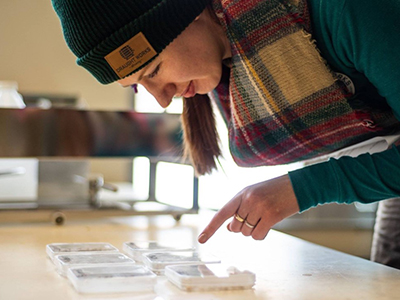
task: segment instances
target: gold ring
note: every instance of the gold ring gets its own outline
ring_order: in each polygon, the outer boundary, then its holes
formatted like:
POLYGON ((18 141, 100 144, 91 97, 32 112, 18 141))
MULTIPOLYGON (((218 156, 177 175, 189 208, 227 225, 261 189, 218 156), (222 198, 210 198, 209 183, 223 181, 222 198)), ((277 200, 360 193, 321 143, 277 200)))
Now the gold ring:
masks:
POLYGON ((256 226, 254 225, 252 225, 246 221, 245 222, 244 221, 245 225, 252 229, 256 226))
POLYGON ((243 223, 245 220, 236 213, 234 216, 236 220, 240 222, 241 223, 243 223))

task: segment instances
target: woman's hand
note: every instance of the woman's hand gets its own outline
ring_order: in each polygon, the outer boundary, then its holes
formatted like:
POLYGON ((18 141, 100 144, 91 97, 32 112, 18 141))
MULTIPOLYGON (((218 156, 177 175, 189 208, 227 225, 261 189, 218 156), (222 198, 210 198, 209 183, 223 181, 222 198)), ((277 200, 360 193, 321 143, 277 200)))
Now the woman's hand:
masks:
POLYGON ((251 236, 256 240, 261 240, 265 238, 272 226, 287 217, 299 212, 299 207, 288 175, 283 176, 255 184, 244 189, 235 196, 223 207, 218 211, 209 224, 201 234, 198 239, 200 243, 205 243, 219 228, 228 218, 234 217, 227 227, 231 232, 240 232, 246 236, 251 236))

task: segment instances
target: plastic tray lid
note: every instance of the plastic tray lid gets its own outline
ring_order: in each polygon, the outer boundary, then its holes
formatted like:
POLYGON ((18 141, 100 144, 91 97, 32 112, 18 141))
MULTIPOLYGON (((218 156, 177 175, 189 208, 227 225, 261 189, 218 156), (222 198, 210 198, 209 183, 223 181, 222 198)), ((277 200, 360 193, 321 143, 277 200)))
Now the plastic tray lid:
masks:
POLYGON ((194 247, 186 246, 178 247, 171 245, 163 244, 156 241, 141 241, 137 242, 127 242, 123 243, 123 251, 137 260, 141 260, 143 259, 142 255, 145 253, 156 252, 169 252, 174 251, 172 252, 189 251, 194 251, 195 249, 194 247))
POLYGON ((136 263, 134 260, 125 255, 121 253, 108 253, 104 254, 98 253, 90 254, 77 254, 59 255, 55 256, 54 262, 56 266, 57 270, 60 274, 65 276, 69 268, 76 267, 80 267, 80 268, 92 266, 104 266, 131 265, 136 263))
POLYGON ((55 255, 67 254, 96 253, 117 253, 120 251, 115 247, 108 243, 54 243, 46 245, 46 253, 53 262, 55 255))
POLYGON ((143 261, 146 266, 151 270, 156 271, 164 271, 165 267, 169 265, 194 264, 204 264, 221 263, 220 259, 219 259, 214 256, 205 254, 206 255, 201 255, 195 251, 180 251, 178 252, 155 252, 147 253, 143 254, 143 261))
POLYGON ((181 265, 167 266, 165 269, 165 275, 168 279, 171 282, 180 288, 187 291, 194 290, 219 290, 242 289, 249 289, 253 287, 256 281, 256 275, 250 271, 244 270, 242 271, 235 267, 223 264, 207 264, 205 265, 181 265))
POLYGON ((77 268, 70 268, 67 273, 67 277, 77 291, 81 293, 109 293, 132 292, 145 292, 152 291, 157 281, 157 276, 142 265, 126 265, 124 266, 101 266, 77 268))

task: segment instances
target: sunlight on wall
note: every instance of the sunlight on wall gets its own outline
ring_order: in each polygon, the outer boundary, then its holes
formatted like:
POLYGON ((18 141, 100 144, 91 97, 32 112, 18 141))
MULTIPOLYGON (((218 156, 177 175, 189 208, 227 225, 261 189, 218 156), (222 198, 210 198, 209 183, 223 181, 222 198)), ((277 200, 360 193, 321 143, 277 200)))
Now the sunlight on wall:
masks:
POLYGON ((156 189, 156 199, 159 201, 170 205, 177 206, 189 209, 192 208, 193 192, 193 182, 194 172, 192 167, 188 165, 182 165, 164 162, 160 162, 157 166, 156 189))
POLYGON ((132 180, 133 186, 137 200, 147 200, 149 196, 149 186, 150 164, 150 160, 146 157, 136 157, 133 161, 133 165, 132 180))
POLYGON ((166 109, 162 108, 151 94, 147 92, 144 87, 139 85, 137 88, 138 92, 135 96, 134 109, 135 111, 143 113, 171 113, 180 114, 182 111, 182 98, 174 98, 170 105, 166 109))

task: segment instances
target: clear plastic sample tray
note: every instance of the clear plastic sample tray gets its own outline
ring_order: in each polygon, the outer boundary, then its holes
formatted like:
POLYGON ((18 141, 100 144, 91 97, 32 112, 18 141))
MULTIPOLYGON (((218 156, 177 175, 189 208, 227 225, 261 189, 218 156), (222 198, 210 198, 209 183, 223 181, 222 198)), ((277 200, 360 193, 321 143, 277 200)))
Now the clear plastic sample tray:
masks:
POLYGON ((208 255, 199 255, 199 253, 195 251, 183 251, 181 252, 161 252, 149 253, 143 254, 143 262, 149 269, 157 274, 163 274, 166 266, 171 265, 192 264, 190 265, 201 264, 205 264, 220 263, 220 260, 218 258, 208 255))
POLYGON ((161 244, 155 241, 149 241, 145 242, 127 242, 123 243, 123 251, 137 261, 143 261, 143 254, 147 253, 156 252, 168 252, 193 251, 196 249, 193 247, 187 247, 177 248, 169 245, 161 244))
POLYGON ((133 292, 145 292, 152 291, 157 280, 156 275, 143 266, 137 265, 131 265, 129 266, 117 266, 95 267, 72 268, 68 270, 67 275, 68 278, 76 290, 80 293, 110 293, 133 292))
POLYGON ((135 261, 123 254, 119 253, 100 254, 94 253, 96 254, 79 254, 59 255, 55 256, 54 262, 56 266, 57 270, 60 274, 65 276, 69 268, 76 267, 82 268, 92 266, 112 266, 131 265, 135 264, 135 261))
POLYGON ((253 287, 255 283, 256 277, 254 273, 247 271, 241 271, 234 267, 221 264, 211 264, 209 265, 181 265, 167 266, 165 269, 165 275, 168 279, 171 282, 183 290, 188 291, 224 290, 249 289, 253 287))
POLYGON ((108 243, 54 243, 46 245, 46 253, 53 262, 56 255, 67 254, 71 254, 94 253, 117 253, 119 252, 117 248, 108 243))

